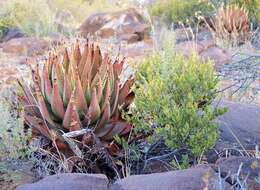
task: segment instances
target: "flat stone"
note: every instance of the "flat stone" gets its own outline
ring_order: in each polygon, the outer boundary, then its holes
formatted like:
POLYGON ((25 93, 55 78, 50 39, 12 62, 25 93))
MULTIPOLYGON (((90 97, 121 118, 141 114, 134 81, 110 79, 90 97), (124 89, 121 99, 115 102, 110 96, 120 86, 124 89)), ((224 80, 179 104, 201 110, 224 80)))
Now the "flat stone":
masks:
MULTIPOLYGON (((219 178, 217 174, 209 167, 205 166, 183 170, 160 173, 156 173, 144 175, 134 175, 121 180, 117 180, 110 188, 110 190, 201 190, 205 189, 212 190, 219 190, 219 178)), ((222 190, 227 190, 231 189, 228 183, 223 182, 222 190)))
POLYGON ((121 41, 125 41, 129 44, 138 42, 139 40, 140 42, 139 37, 137 34, 124 34, 126 35, 121 35, 120 39, 121 41))
POLYGON ((210 46, 210 47, 204 50, 200 53, 200 57, 204 60, 206 61, 211 60, 215 63, 215 68, 217 68, 221 66, 223 64, 227 64, 231 62, 232 58, 230 53, 216 46, 210 46))
POLYGON ((35 183, 31 184, 24 185, 17 188, 16 190, 107 190, 108 188, 108 180, 106 176, 101 174, 91 174, 71 173, 64 173, 66 174, 62 174, 45 177, 45 178, 35 183))
POLYGON ((184 41, 186 42, 182 42, 176 45, 175 48, 177 52, 182 53, 185 57, 189 57, 192 53, 197 53, 195 54, 200 55, 203 50, 204 50, 204 46, 200 44, 193 41, 184 41))
POLYGON ((223 64, 227 64, 231 62, 232 61, 232 57, 231 53, 216 46, 215 43, 212 39, 208 39, 210 40, 205 40, 197 42, 193 41, 187 41, 179 43, 175 46, 175 48, 177 52, 182 54, 186 57, 188 57, 193 53, 197 54, 200 58, 204 61, 212 60, 215 65, 216 70, 217 69, 223 64))
POLYGON ((220 140, 216 143, 216 148, 220 151, 221 144, 225 143, 232 146, 235 145, 241 149, 245 148, 246 149, 255 150, 256 145, 260 145, 260 108, 259 106, 242 103, 227 101, 221 101, 219 105, 221 107, 227 107, 228 111, 223 115, 218 118, 220 125, 220 140))
POLYGON ((4 36, 1 40, 2 42, 6 42, 12 39, 16 38, 20 38, 26 36, 26 34, 19 29, 15 28, 6 28, 6 30, 4 30, 4 36))
POLYGON ((30 56, 43 54, 47 49, 49 45, 49 44, 46 40, 38 38, 30 37, 23 37, 19 38, 16 38, 12 39, 7 42, 4 43, 2 47, 3 47, 3 52, 6 53, 11 53, 17 55, 23 55, 30 56))

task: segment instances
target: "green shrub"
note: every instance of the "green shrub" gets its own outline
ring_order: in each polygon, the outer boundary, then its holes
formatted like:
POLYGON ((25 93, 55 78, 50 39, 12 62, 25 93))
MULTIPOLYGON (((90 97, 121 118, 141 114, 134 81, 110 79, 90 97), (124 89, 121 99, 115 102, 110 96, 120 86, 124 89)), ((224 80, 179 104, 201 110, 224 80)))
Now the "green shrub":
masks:
POLYGON ((134 90, 136 96, 133 106, 129 112, 133 115, 128 120, 134 124, 135 130, 139 131, 144 130, 148 132, 152 130, 151 126, 156 126, 151 140, 158 138, 164 138, 165 142, 168 147, 173 149, 184 148, 191 150, 196 157, 211 147, 216 141, 218 134, 218 126, 214 118, 225 111, 222 109, 216 109, 211 106, 216 94, 218 80, 215 75, 213 66, 210 62, 206 63, 202 63, 197 56, 193 56, 187 59, 180 55, 176 55, 171 48, 167 48, 162 53, 153 55, 144 60, 138 69, 136 75, 137 79, 134 90))
POLYGON ((212 8, 210 4, 209 5, 208 0, 200 0, 202 1, 194 0, 168 0, 162 1, 158 0, 150 9, 150 13, 154 16, 161 16, 167 22, 180 23, 178 22, 193 24, 194 21, 196 21, 198 16, 203 15, 204 15, 210 12, 212 8))
POLYGON ((26 33, 35 35, 36 36, 46 36, 53 32, 57 32, 57 27, 54 22, 55 15, 50 9, 46 1, 44 0, 9 0, 4 7, 1 8, 0 27, 17 27, 26 33))
POLYGON ((25 134, 23 125, 23 121, 21 118, 17 118, 17 114, 13 111, 11 111, 8 105, 2 101, 0 99, 0 119, 1 117, 0 126, 0 131, 1 129, 0 138, 0 150, 1 158, 17 159, 26 157, 29 153, 30 149, 27 144, 29 137, 25 134))

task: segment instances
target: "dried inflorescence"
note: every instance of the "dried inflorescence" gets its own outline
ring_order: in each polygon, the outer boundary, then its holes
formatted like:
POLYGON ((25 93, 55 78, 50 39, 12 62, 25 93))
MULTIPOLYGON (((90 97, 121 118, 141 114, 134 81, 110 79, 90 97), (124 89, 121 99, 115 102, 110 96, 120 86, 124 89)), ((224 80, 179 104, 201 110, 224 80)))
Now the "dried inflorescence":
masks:
POLYGON ((25 108, 25 123, 33 128, 34 134, 45 136, 52 141, 52 145, 60 151, 66 151, 71 148, 63 135, 72 132, 80 132, 74 137, 79 147, 94 144, 95 139, 102 143, 110 153, 115 153, 118 147, 113 140, 114 135, 121 137, 127 137, 132 128, 132 125, 123 120, 121 116, 121 109, 127 109, 135 96, 130 89, 133 84, 133 80, 131 77, 122 84, 119 78, 122 71, 125 59, 112 61, 108 54, 102 56, 100 48, 93 43, 87 42, 81 52, 79 41, 70 50, 66 49, 60 54, 50 53, 41 70, 39 67, 32 71, 33 86, 26 86, 23 81, 19 81, 24 93, 20 98, 25 108))

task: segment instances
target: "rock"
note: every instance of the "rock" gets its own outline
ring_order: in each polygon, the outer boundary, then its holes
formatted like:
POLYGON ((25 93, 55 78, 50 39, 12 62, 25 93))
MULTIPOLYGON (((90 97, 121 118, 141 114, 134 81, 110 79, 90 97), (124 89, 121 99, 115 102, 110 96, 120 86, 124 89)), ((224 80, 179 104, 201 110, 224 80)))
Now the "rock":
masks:
POLYGON ((242 149, 241 145, 247 150, 255 150, 256 145, 260 145, 260 107, 258 106, 247 104, 228 101, 221 101, 219 107, 227 107, 228 111, 223 115, 218 118, 220 125, 220 140, 217 142, 216 147, 219 151, 223 147, 222 144, 226 142, 229 146, 238 147, 242 149))
POLYGON ((134 43, 140 41, 140 37, 136 34, 124 34, 120 36, 120 40, 123 41, 125 41, 129 44, 134 43))
POLYGON ((185 27, 179 27, 181 28, 176 28, 174 31, 175 36, 175 40, 177 44, 186 41, 193 41, 191 40, 196 39, 197 42, 212 40, 213 38, 211 33, 208 28, 206 28, 192 29, 188 27, 184 28, 185 27))
POLYGON ((117 39, 125 41, 132 43, 139 41, 141 41, 146 38, 149 38, 150 26, 146 25, 141 15, 134 9, 128 9, 112 13, 99 13, 92 15, 86 19, 82 25, 80 26, 79 31, 80 35, 86 38, 90 35, 96 35, 102 38, 106 38, 117 37, 117 39))
POLYGON ((2 39, 1 38, 1 42, 6 42, 14 38, 20 38, 25 36, 27 35, 20 30, 21 29, 13 28, 6 28, 4 31, 4 35, 2 39))
MULTIPOLYGON (((118 180, 111 186, 110 190, 189 190, 200 190, 204 189, 213 190, 219 190, 219 178, 217 174, 209 167, 200 167, 183 170, 167 172, 163 173, 158 173, 143 175, 134 175, 121 180, 118 180)), ((230 189, 230 186, 224 182, 225 187, 221 189, 230 189)))
POLYGON ((230 177, 226 180, 231 184, 235 184, 238 174, 241 181, 246 180, 246 184, 247 188, 244 189, 251 190, 255 190, 260 189, 260 183, 257 183, 256 180, 259 176, 260 172, 260 159, 247 157, 230 157, 228 158, 223 158, 217 161, 216 165, 215 166, 215 170, 220 172, 223 177, 230 177))
POLYGON ((217 69, 223 64, 227 64, 231 62, 232 58, 232 57, 231 53, 220 48, 216 46, 213 40, 205 40, 200 42, 188 41, 182 42, 176 45, 175 47, 177 52, 181 53, 186 57, 188 57, 192 54, 190 53, 195 53, 200 56, 203 61, 205 61, 212 60, 215 64, 215 68, 217 69))
POLYGON ((38 38, 30 37, 23 37, 19 38, 16 38, 4 43, 2 47, 4 53, 10 53, 18 55, 25 55, 30 56, 42 54, 46 51, 49 45, 49 44, 46 40, 38 38))
POLYGON ((200 57, 205 61, 212 60, 215 64, 215 68, 219 68, 222 64, 227 64, 231 62, 231 55, 229 55, 229 53, 222 49, 216 46, 212 47, 210 47, 201 52, 200 57))
POLYGON ((0 49, 0 95, 1 97, 1 92, 9 89, 9 87, 17 84, 17 78, 23 78, 26 80, 30 79, 30 70, 27 64, 25 64, 27 57, 28 56, 21 56, 2 52, 2 49, 0 49))
POLYGON ((141 41, 143 42, 132 43, 134 44, 129 44, 126 46, 122 46, 121 49, 120 53, 125 56, 129 58, 131 58, 136 59, 144 56, 152 52, 153 50, 153 45, 151 41, 141 41))
POLYGON ((182 42, 176 45, 175 47, 177 52, 182 53, 185 57, 189 57, 192 53, 195 53, 199 55, 204 50, 204 46, 198 43, 191 41, 185 41, 187 42, 182 42))
MULTIPOLYGON (((37 179, 33 172, 32 173, 33 163, 25 160, 12 160, 8 161, 4 159, 1 159, 0 162, 0 189, 3 190, 13 190, 18 186, 27 183, 32 183, 36 181, 37 179)), ((11 96, 7 97, 10 98, 10 97, 11 96)))
POLYGON ((82 24, 79 28, 79 31, 82 36, 86 38, 89 36, 87 35, 94 35, 105 23, 109 22, 109 18, 107 18, 107 14, 105 13, 97 13, 88 17, 82 24))
POLYGON ((107 190, 108 186, 108 180, 105 175, 99 174, 90 174, 70 173, 65 173, 67 174, 62 174, 45 177, 45 178, 35 183, 31 184, 24 185, 17 188, 17 190, 75 190, 107 190))

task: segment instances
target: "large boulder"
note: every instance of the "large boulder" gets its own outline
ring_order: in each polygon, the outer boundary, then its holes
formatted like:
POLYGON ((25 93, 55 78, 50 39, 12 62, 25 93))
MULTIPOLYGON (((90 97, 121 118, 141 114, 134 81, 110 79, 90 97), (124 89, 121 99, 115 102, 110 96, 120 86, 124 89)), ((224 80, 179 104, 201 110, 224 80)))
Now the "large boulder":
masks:
POLYGON ((141 15, 134 9, 130 8, 125 10, 120 11, 111 13, 97 13, 87 18, 79 28, 79 34, 86 38, 91 35, 98 36, 102 38, 108 38, 115 37, 119 40, 129 42, 127 43, 132 43, 143 40, 149 36, 150 26, 145 23, 141 15))
POLYGON ((108 188, 108 180, 106 176, 101 174, 94 174, 66 173, 67 174, 62 174, 45 177, 45 178, 35 183, 31 184, 24 185, 17 188, 17 190, 107 190, 108 188))
POLYGON ((228 101, 221 101, 219 104, 220 107, 227 107, 228 111, 223 115, 218 118, 220 125, 220 139, 217 143, 216 147, 217 149, 224 148, 223 143, 234 148, 237 147, 240 149, 248 149, 255 150, 256 145, 260 145, 260 108, 259 106, 241 103, 228 101))
POLYGON ((3 52, 6 53, 11 53, 17 55, 23 55, 30 56, 43 54, 47 49, 49 45, 49 42, 45 40, 40 38, 30 37, 23 37, 19 38, 15 38, 10 40, 5 43, 2 44, 3 52))
MULTIPOLYGON (((219 190, 219 186, 221 178, 219 178, 217 174, 209 167, 200 167, 183 170, 161 173, 157 173, 145 175, 137 175, 131 176, 121 180, 116 181, 110 188, 112 190, 189 190, 200 190, 204 189, 215 190, 219 190)), ((228 184, 223 181, 222 189, 225 190, 231 189, 230 188, 229 184, 228 184)))
POLYGON ((247 157, 230 157, 228 158, 222 158, 218 160, 215 166, 215 170, 221 173, 222 176, 226 178, 229 183, 233 185, 239 182, 238 181, 243 184, 244 181, 244 183, 245 189, 250 190, 255 190, 260 189, 260 163, 260 159, 247 157), (257 178, 258 180, 259 182, 257 182, 257 178))
POLYGON ((24 37, 27 35, 19 29, 17 28, 5 28, 3 31, 3 36, 1 40, 0 41, 2 42, 6 42, 14 38, 19 38, 24 37))

